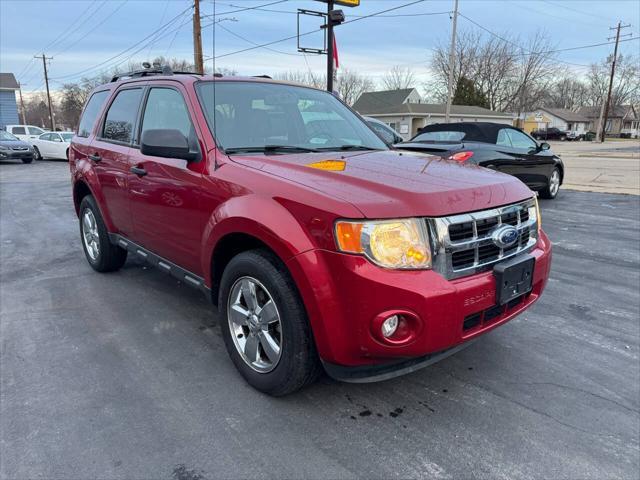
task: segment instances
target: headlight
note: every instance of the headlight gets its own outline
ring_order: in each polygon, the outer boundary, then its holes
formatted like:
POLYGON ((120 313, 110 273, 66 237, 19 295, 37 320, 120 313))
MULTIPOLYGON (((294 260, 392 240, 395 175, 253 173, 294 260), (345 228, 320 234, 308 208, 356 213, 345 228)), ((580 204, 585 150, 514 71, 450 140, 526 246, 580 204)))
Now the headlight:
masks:
POLYGON ((338 249, 343 252, 365 255, 372 262, 385 268, 402 269, 426 269, 431 268, 431 252, 426 225, 424 221, 417 219, 400 219, 396 220, 370 221, 337 221, 335 232, 338 249))
POLYGON ((5 150, 9 150, 9 148, 5 146, 1 145, 0 146, 0 150, 7 151, 5 150))
POLYGON ((529 207, 529 213, 530 219, 534 214, 537 224, 537 228, 538 232, 540 231, 541 227, 541 217, 539 205, 537 195, 533 197, 534 202, 534 206, 529 207))

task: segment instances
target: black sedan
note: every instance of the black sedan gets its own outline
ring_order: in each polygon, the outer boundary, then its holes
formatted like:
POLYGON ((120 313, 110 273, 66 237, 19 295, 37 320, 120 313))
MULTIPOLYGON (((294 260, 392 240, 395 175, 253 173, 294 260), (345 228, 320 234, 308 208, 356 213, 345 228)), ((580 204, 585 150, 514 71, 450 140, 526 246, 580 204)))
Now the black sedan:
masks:
POLYGON ((31 163, 34 158, 34 149, 27 143, 18 139, 17 137, 5 131, 0 130, 0 160, 19 160, 25 163, 31 163))
POLYGON ((479 122, 460 122, 456 123, 429 125, 420 130, 416 136, 409 141, 395 145, 396 148, 439 155, 447 159, 472 163, 516 176, 534 191, 538 191, 541 197, 551 199, 556 198, 564 177, 564 166, 562 160, 550 150, 549 143, 539 143, 519 129, 503 124, 479 122))

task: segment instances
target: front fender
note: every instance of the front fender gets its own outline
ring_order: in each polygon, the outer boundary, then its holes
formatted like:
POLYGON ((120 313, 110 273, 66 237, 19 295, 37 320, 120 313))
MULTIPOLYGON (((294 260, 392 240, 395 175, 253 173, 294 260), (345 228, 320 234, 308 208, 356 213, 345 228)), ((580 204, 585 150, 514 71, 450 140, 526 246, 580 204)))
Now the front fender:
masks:
POLYGON ((211 273, 211 264, 215 248, 219 241, 227 235, 242 233, 256 238, 273 250, 283 262, 287 262, 290 258, 298 254, 314 248, 314 240, 307 232, 290 211, 274 199, 255 194, 238 197, 234 197, 218 206, 211 215, 203 233, 203 244, 202 270, 205 274, 205 283, 210 286, 212 282, 211 273))

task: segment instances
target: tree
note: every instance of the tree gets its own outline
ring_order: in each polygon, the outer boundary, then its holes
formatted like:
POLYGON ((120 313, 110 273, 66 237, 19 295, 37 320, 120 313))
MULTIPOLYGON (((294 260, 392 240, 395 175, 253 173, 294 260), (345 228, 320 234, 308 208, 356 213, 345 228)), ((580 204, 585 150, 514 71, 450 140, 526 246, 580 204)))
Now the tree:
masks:
POLYGON ((404 68, 400 66, 393 66, 382 78, 382 85, 388 90, 397 90, 411 88, 415 87, 416 80, 414 72, 409 68, 404 68))
MULTIPOLYGON (((611 99, 611 106, 617 106, 632 103, 634 104, 640 102, 640 59, 637 57, 620 55, 617 60, 611 99)), ((592 104, 597 106, 603 104, 607 96, 611 67, 610 61, 604 61, 600 63, 591 65, 586 81, 590 99, 592 104)))
POLYGON ((463 76, 459 78, 456 88, 452 103, 456 105, 460 105, 477 106, 485 108, 489 107, 488 101, 483 93, 477 89, 473 81, 463 76))
POLYGON ((371 79, 351 70, 345 69, 341 69, 338 73, 336 89, 342 100, 350 106, 354 104, 363 93, 374 89, 374 84, 371 79))
POLYGON ((79 118, 88 95, 88 91, 79 84, 75 83, 69 83, 63 85, 60 104, 60 113, 56 120, 57 122, 61 122, 65 126, 74 130, 77 128, 79 122, 79 118))

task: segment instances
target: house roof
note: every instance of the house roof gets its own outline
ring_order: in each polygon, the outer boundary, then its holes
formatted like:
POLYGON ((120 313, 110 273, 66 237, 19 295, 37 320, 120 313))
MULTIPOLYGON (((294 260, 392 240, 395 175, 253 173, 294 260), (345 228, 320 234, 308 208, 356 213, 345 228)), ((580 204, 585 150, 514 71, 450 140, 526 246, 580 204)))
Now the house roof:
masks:
POLYGON ((415 89, 411 88, 394 90, 370 92, 365 92, 360 96, 353 106, 355 110, 362 114, 366 111, 374 111, 381 108, 400 105, 404 103, 407 98, 415 89))
MULTIPOLYGON (((392 105, 384 107, 367 109, 361 109, 356 105, 353 106, 360 114, 365 115, 417 115, 421 116, 432 115, 445 115, 446 106, 443 104, 418 104, 413 103, 409 104, 392 105)), ((451 114, 456 115, 489 117, 514 118, 514 115, 506 113, 494 111, 480 107, 475 106, 451 105, 451 114)))
MULTIPOLYGON (((621 105, 611 108, 610 107, 608 118, 622 118, 626 117, 630 119, 635 119, 636 117, 635 111, 631 105, 621 105)), ((600 114, 601 107, 597 106, 595 107, 581 107, 578 111, 578 113, 590 119, 595 119, 599 118, 600 114)))
POLYGON ((549 113, 567 122, 590 122, 589 118, 577 112, 572 111, 567 109, 553 108, 540 108, 539 110, 549 113))
POLYGON ((0 73, 0 89, 13 90, 18 90, 19 86, 15 78, 15 76, 11 73, 0 73))

